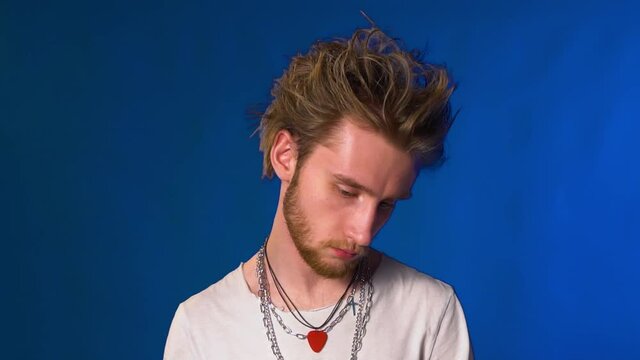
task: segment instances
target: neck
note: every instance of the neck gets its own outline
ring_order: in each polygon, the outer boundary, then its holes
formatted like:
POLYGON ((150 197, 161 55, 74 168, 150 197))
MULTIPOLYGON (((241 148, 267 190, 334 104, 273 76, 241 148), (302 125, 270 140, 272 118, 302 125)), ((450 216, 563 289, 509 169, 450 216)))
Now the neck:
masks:
MULTIPOLYGON (((316 273, 304 260, 300 255, 289 232, 280 207, 279 206, 269 238, 267 249, 269 262, 279 281, 289 296, 299 308, 310 309, 328 306, 336 302, 350 282, 353 273, 350 272, 339 278, 327 278, 316 273)), ((271 278, 269 278, 272 297, 281 300, 275 289, 271 278)))

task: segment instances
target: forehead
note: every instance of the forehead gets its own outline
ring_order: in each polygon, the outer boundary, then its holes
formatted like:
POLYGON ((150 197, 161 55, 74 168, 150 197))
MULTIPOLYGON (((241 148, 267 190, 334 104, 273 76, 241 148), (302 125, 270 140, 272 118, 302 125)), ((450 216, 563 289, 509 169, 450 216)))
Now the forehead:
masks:
POLYGON ((410 154, 396 146, 383 135, 361 124, 349 117, 344 117, 333 130, 328 140, 314 149, 308 160, 310 166, 318 166, 331 176, 338 175, 349 178, 373 190, 380 195, 389 195, 397 197, 402 197, 410 192, 417 173, 416 161, 410 154))

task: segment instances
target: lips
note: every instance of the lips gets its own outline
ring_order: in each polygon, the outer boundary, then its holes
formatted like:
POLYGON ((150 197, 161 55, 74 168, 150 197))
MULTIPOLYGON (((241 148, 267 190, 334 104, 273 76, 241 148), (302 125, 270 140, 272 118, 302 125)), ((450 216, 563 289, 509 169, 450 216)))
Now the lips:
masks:
POLYGON ((357 254, 357 252, 349 251, 351 250, 337 248, 333 248, 334 253, 339 257, 346 259, 350 259, 354 258, 357 254))

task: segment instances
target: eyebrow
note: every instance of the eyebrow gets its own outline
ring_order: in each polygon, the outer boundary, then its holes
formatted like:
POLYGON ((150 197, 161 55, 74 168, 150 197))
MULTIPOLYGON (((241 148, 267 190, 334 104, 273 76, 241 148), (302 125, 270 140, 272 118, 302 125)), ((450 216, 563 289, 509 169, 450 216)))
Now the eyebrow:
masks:
MULTIPOLYGON (((370 195, 374 195, 374 191, 366 186, 357 182, 356 180, 341 174, 333 174, 334 178, 339 182, 352 188, 357 189, 366 193, 370 195)), ((412 194, 409 192, 398 197, 397 200, 407 200, 411 198, 412 194)), ((391 200, 389 199, 383 199, 386 200, 391 200)))

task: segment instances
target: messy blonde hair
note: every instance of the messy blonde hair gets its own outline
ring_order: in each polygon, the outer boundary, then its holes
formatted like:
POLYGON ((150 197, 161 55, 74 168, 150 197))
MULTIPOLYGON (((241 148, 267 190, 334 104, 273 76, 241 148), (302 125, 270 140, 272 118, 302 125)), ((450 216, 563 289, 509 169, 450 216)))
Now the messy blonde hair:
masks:
POLYGON ((344 116, 350 116, 365 126, 379 132, 395 144, 415 157, 424 168, 442 161, 444 149, 444 139, 453 121, 449 100, 454 87, 445 68, 421 61, 419 51, 404 51, 397 42, 377 28, 356 30, 350 39, 340 39, 315 43, 307 53, 294 56, 287 70, 275 83, 271 91, 273 99, 261 118, 258 130, 260 134, 260 149, 264 154, 263 176, 272 178, 274 170, 269 156, 278 132, 283 129, 289 131, 296 141, 299 167, 316 145, 327 140, 328 136, 344 116))

